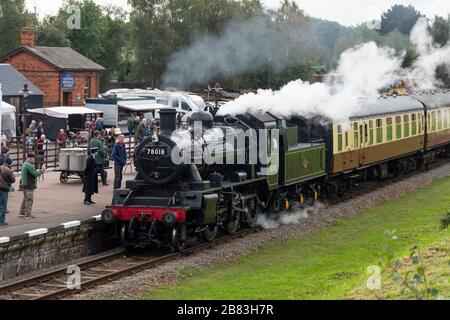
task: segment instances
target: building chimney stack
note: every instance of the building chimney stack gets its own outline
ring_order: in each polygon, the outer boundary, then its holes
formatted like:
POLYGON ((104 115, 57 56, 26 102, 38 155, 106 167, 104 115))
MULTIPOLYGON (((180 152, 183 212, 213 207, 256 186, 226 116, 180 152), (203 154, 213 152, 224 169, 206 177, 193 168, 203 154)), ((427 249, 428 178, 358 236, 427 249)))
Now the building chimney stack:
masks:
POLYGON ((27 20, 24 28, 22 28, 20 41, 22 46, 27 46, 33 48, 35 47, 36 43, 36 29, 32 26, 31 22, 27 20))

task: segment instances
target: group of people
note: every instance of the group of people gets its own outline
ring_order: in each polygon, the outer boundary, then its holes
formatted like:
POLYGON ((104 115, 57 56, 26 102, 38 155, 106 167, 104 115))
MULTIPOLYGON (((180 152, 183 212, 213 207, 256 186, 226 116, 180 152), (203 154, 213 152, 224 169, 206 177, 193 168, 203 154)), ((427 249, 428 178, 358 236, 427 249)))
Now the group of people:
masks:
POLYGON ((140 143, 143 140, 148 137, 152 137, 155 127, 155 121, 154 119, 150 121, 150 120, 144 117, 141 122, 141 120, 139 116, 134 117, 134 115, 130 115, 127 122, 128 131, 130 136, 134 136, 136 144, 140 143))
MULTIPOLYGON (((128 159, 124 135, 115 136, 114 127, 106 134, 102 127, 102 122, 98 121, 96 125, 95 130, 88 145, 88 158, 86 162, 85 177, 83 186, 84 200, 84 205, 91 205, 96 203, 91 199, 93 195, 99 192, 98 183, 98 175, 100 175, 102 184, 108 186, 105 168, 105 160, 108 155, 114 162, 114 189, 122 188, 123 171, 128 159)), ((27 149, 27 155, 20 173, 19 189, 24 194, 19 212, 20 217, 26 219, 36 219, 33 213, 34 192, 37 188, 38 180, 44 173, 46 168, 44 164, 47 142, 42 121, 37 122, 33 120, 27 130, 27 145, 34 146, 27 149)), ((0 226, 7 226, 6 218, 8 211, 8 199, 9 193, 14 191, 14 185, 16 181, 8 147, 2 138, 0 164, 0 226)), ((139 137, 138 141, 152 135, 153 129, 146 118, 140 121, 139 117, 135 117, 136 127, 131 131, 139 137)), ((61 129, 56 139, 56 144, 62 148, 68 145, 69 137, 65 130, 61 129)))
MULTIPOLYGON (((34 200, 34 192, 37 187, 37 178, 43 175, 46 167, 42 165, 40 169, 36 168, 37 163, 35 154, 29 153, 26 160, 24 162, 21 170, 19 188, 23 193, 23 198, 19 213, 19 216, 25 219, 33 219, 37 218, 32 213, 32 208, 34 200)), ((2 163, 0 167, 0 226, 5 226, 9 224, 5 221, 8 211, 7 207, 8 203, 9 193, 14 191, 14 184, 16 180, 13 169, 11 168, 12 162, 11 158, 7 157, 2 157, 2 163)))

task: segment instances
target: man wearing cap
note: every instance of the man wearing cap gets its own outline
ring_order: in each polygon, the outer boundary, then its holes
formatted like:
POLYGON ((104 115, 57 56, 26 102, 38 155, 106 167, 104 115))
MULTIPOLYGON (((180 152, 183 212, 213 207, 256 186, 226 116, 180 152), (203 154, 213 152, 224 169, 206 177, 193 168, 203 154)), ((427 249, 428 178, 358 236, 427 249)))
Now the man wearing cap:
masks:
POLYGON ((15 178, 13 170, 11 169, 12 161, 9 157, 4 159, 4 163, 0 167, 0 227, 9 225, 5 221, 6 216, 7 212, 8 196, 9 192, 12 191, 12 186, 15 182, 15 178))
POLYGON ((84 202, 85 205, 91 205, 96 203, 92 201, 92 196, 94 193, 98 193, 98 187, 97 168, 96 159, 98 148, 94 147, 90 149, 90 154, 87 160, 86 164, 86 168, 84 172, 84 178, 83 193, 85 193, 85 197, 84 202))
POLYGON ((97 150, 95 158, 98 173, 100 173, 101 177, 102 183, 104 186, 108 186, 107 182, 106 173, 104 167, 105 158, 106 154, 105 149, 103 142, 99 140, 100 132, 95 130, 94 135, 94 136, 88 145, 88 154, 90 155, 92 151, 90 151, 94 148, 97 149, 97 150))
POLYGON ((36 161, 36 157, 34 153, 29 153, 22 167, 21 173, 20 188, 23 192, 24 196, 20 210, 19 216, 28 219, 35 219, 35 216, 32 215, 32 209, 34 198, 34 192, 37 187, 37 178, 41 176, 44 172, 46 166, 42 166, 42 169, 38 170, 35 167, 36 161))

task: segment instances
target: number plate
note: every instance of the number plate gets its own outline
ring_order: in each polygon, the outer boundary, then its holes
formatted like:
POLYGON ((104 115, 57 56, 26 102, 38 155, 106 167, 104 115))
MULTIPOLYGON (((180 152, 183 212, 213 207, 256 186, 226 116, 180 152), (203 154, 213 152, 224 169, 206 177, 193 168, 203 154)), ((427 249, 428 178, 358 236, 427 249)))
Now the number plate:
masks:
POLYGON ((147 155, 152 156, 165 156, 167 155, 167 151, 166 148, 162 147, 150 147, 148 148, 147 149, 147 155))

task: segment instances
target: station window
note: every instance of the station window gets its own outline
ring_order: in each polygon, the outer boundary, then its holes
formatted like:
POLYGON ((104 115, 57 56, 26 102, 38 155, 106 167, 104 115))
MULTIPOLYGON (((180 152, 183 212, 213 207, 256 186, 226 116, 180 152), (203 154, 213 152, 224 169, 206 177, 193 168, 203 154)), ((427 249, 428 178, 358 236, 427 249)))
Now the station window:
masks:
POLYGON ((376 142, 378 143, 382 143, 383 141, 383 132, 382 123, 382 119, 377 119, 376 122, 376 135, 377 137, 376 142))
POLYGON ((83 85, 84 99, 87 99, 91 97, 91 78, 89 77, 85 77, 83 80, 83 85))
POLYGON ((404 115, 403 119, 404 123, 404 132, 403 136, 405 137, 409 137, 410 133, 410 132, 409 115, 404 115))
POLYGON ((417 113, 416 115, 415 113, 411 115, 411 133, 413 136, 417 135, 417 113))
POLYGON ((353 127, 354 134, 354 138, 353 147, 356 148, 354 149, 359 148, 359 136, 358 123, 356 122, 354 122, 353 127))
POLYGON ((393 137, 393 132, 392 119, 393 118, 389 117, 387 119, 386 117, 387 134, 387 141, 392 141, 393 137))

